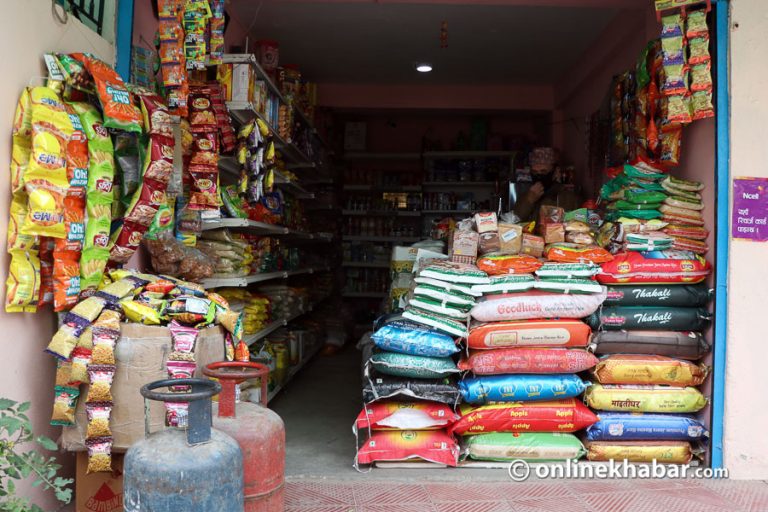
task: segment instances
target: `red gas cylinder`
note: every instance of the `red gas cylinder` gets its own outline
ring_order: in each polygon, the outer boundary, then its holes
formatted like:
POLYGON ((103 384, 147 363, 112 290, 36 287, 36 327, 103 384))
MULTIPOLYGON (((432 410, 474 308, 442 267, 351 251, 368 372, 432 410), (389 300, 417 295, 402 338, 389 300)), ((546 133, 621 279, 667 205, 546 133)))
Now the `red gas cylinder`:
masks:
POLYGON ((204 375, 219 379, 222 387, 218 402, 214 407, 213 427, 231 436, 239 443, 243 456, 245 512, 283 512, 284 506, 285 430, 283 421, 277 414, 266 407, 267 393, 268 367, 262 364, 249 362, 221 362, 210 364, 203 369, 204 375), (235 386, 245 380, 260 378, 261 384, 261 406, 250 402, 235 404, 235 386))

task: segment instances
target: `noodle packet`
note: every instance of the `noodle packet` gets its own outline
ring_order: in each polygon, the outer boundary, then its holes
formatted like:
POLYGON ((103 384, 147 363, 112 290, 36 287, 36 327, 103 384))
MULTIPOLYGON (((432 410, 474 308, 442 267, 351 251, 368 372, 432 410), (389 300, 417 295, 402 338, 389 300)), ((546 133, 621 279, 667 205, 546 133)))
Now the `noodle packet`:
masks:
POLYGON ((142 133, 141 114, 133 102, 133 97, 126 87, 119 75, 110 66, 93 56, 88 54, 77 53, 70 55, 75 59, 82 62, 93 78, 105 120, 104 127, 138 133, 142 133))
POLYGON ((87 368, 91 363, 92 359, 92 351, 93 350, 78 346, 72 351, 71 358, 71 368, 70 381, 66 384, 73 386, 78 386, 82 383, 88 383, 89 379, 88 375, 87 368))
POLYGON ((194 361, 194 352, 197 339, 199 334, 199 330, 195 328, 181 325, 177 321, 173 320, 169 325, 173 346, 173 351, 168 357, 169 360, 182 361, 194 361))
POLYGON ((120 322, 122 318, 120 312, 114 310, 108 309, 104 309, 101 313, 94 323, 93 322, 93 327, 96 327, 114 330, 119 332, 120 328, 120 322))
POLYGON ((95 365, 93 364, 88 366, 88 372, 90 384, 86 401, 86 403, 99 402, 113 402, 111 391, 112 382, 114 377, 115 369, 115 365, 95 365))
POLYGON ((690 39, 699 37, 708 36, 709 31, 706 19, 706 11, 702 10, 695 10, 687 13, 686 20, 686 36, 690 39))
POLYGON ((109 422, 113 406, 112 402, 94 402, 92 403, 86 403, 86 413, 88 422, 87 425, 86 438, 89 439, 112 435, 109 422))
MULTIPOLYGON (((170 379, 188 379, 193 377, 196 369, 196 363, 193 361, 180 361, 168 360, 166 363, 166 368, 170 379)), ((170 386, 170 390, 173 392, 189 392, 189 386, 181 385, 179 386, 170 386)))
POLYGON ((85 443, 88 451, 88 459, 87 474, 98 472, 108 472, 112 471, 112 450, 113 438, 108 436, 86 439, 85 443))
POLYGON ((115 365, 115 360, 114 349, 121 332, 110 329, 99 327, 92 327, 93 337, 92 365, 115 365))
POLYGON ((62 386, 55 386, 55 395, 50 425, 69 426, 74 425, 75 413, 75 409, 80 392, 77 388, 62 386))
POLYGON ((85 348, 89 350, 93 350, 93 337, 92 326, 89 326, 84 329, 77 342, 76 347, 81 348, 85 348))

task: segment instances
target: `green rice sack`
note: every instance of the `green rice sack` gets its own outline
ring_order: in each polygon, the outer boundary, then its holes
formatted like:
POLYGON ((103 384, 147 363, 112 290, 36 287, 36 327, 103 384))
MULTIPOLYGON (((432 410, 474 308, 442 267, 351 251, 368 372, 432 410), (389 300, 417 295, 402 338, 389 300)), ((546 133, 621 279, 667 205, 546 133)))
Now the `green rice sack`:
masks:
POLYGON ((518 459, 537 462, 548 461, 576 460, 582 457, 586 452, 583 445, 575 435, 568 433, 549 432, 539 433, 524 432, 526 433, 489 433, 463 437, 463 453, 471 459, 485 461, 510 461, 518 459))
POLYGON ((490 283, 473 285, 472 290, 477 293, 488 294, 519 292, 529 291, 535 287, 535 280, 533 276, 529 274, 506 274, 508 275, 490 276, 490 283))

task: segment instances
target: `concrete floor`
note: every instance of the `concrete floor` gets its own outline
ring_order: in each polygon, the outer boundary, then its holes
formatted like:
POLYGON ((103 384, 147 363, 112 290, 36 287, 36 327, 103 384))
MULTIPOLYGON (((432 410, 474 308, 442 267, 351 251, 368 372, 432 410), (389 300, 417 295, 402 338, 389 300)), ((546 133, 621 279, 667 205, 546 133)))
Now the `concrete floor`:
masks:
POLYGON ((360 473, 354 469, 353 464, 356 447, 352 426, 362 407, 362 390, 360 366, 361 354, 353 344, 347 344, 341 352, 331 356, 319 355, 294 377, 288 386, 278 394, 269 406, 284 419, 286 430, 286 477, 289 481, 306 479, 369 480, 405 481, 415 478, 434 481, 455 481, 473 479, 508 481, 507 472, 502 469, 462 469, 450 468, 428 469, 392 469, 374 468, 370 473, 360 473))

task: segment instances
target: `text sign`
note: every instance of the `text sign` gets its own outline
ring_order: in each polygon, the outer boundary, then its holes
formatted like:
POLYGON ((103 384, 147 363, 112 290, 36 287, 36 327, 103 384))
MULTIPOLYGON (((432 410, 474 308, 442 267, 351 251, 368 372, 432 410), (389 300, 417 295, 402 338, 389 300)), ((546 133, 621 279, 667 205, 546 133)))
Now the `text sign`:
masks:
POLYGON ((768 178, 735 178, 733 184, 732 238, 756 241, 768 241, 768 178))

